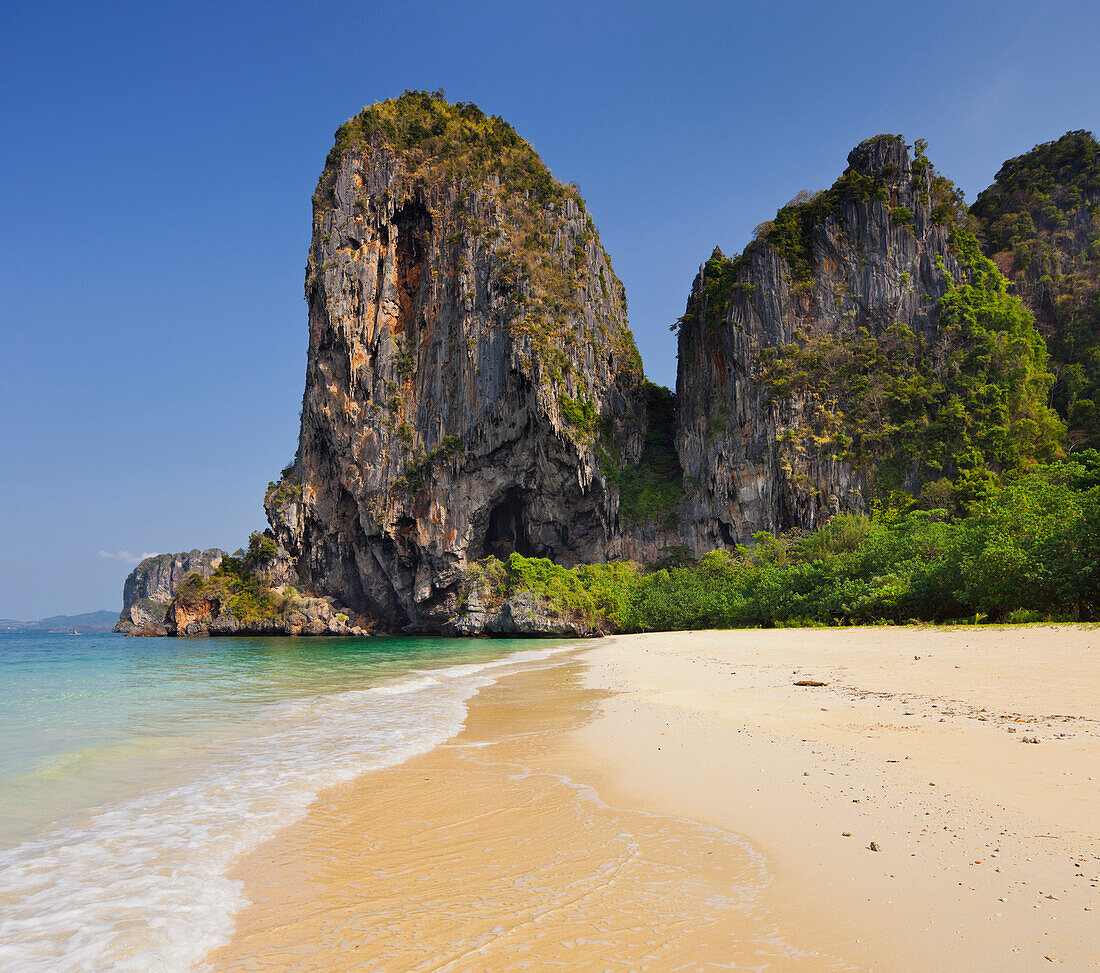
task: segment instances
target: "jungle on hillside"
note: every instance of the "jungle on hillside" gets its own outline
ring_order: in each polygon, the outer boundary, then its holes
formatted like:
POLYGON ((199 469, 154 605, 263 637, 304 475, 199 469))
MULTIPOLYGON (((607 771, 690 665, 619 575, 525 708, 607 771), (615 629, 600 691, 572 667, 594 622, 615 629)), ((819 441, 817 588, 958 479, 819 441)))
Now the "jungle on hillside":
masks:
POLYGON ((539 594, 552 612, 598 631, 619 633, 719 628, 803 626, 921 622, 1033 622, 1045 620, 1097 620, 1100 616, 1100 452, 1092 450, 1008 479, 969 504, 966 513, 954 517, 946 509, 880 508, 870 516, 841 514, 814 533, 774 536, 765 532, 731 552, 714 550, 695 562, 685 550, 670 550, 664 562, 646 566, 625 562, 564 568, 542 558, 487 559, 471 574, 482 596, 492 603, 524 590, 539 594))

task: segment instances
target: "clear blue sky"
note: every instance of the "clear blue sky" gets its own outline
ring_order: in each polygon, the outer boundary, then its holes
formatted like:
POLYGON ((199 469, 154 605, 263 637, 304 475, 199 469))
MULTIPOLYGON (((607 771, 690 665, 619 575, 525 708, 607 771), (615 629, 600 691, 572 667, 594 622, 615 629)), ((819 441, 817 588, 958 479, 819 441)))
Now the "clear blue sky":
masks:
POLYGON ((681 313, 694 273, 716 243, 733 253, 797 191, 831 185, 857 141, 882 131, 929 139, 929 157, 974 199, 1005 159, 1072 129, 1100 130, 1100 4, 1073 2, 680 2, 358 2, 352 3, 10 3, 0 30, 0 154, 3 353, 0 357, 0 617, 30 617, 119 606, 128 555, 211 546, 234 548, 263 523, 261 493, 295 450, 307 334, 302 280, 310 229, 310 196, 336 126, 364 105, 410 88, 439 89, 509 119, 561 179, 579 184, 628 293, 632 323, 650 378, 673 384, 676 346, 667 326, 681 313))

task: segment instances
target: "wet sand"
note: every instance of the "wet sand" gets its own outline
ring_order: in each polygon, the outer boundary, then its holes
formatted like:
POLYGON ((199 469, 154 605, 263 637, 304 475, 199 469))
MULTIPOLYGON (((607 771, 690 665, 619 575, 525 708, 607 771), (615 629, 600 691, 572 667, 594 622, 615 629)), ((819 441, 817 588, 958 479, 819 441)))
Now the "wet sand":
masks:
POLYGON ((606 639, 500 681, 472 700, 465 731, 433 752, 324 795, 308 817, 259 849, 236 870, 254 904, 237 915, 237 936, 209 959, 218 970, 652 969, 983 969, 1090 968, 1100 961, 1100 629, 1056 628, 795 630, 657 634, 606 639))

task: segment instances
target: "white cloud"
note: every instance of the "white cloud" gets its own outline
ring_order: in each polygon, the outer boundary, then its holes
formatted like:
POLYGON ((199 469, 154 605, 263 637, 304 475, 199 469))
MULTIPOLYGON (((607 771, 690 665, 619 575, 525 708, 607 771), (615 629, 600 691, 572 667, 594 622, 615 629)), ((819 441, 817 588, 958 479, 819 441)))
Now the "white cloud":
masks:
POLYGON ((101 550, 96 553, 98 557, 114 560, 126 563, 133 563, 135 564, 148 557, 155 556, 151 553, 143 553, 139 555, 126 551, 120 551, 110 552, 101 550))

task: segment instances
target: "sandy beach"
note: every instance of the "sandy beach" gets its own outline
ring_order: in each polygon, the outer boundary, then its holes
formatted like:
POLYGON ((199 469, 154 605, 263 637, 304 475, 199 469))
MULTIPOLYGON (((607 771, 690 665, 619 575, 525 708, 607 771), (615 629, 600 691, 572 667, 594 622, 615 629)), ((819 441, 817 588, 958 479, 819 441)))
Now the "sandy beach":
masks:
POLYGON ((1049 626, 975 629, 887 628, 670 633, 604 639, 501 679, 474 698, 463 733, 432 752, 325 794, 304 819, 258 849, 235 872, 253 905, 238 913, 236 937, 208 959, 216 970, 435 969, 772 969, 979 970, 1090 969, 1100 962, 1100 628, 1049 626))

